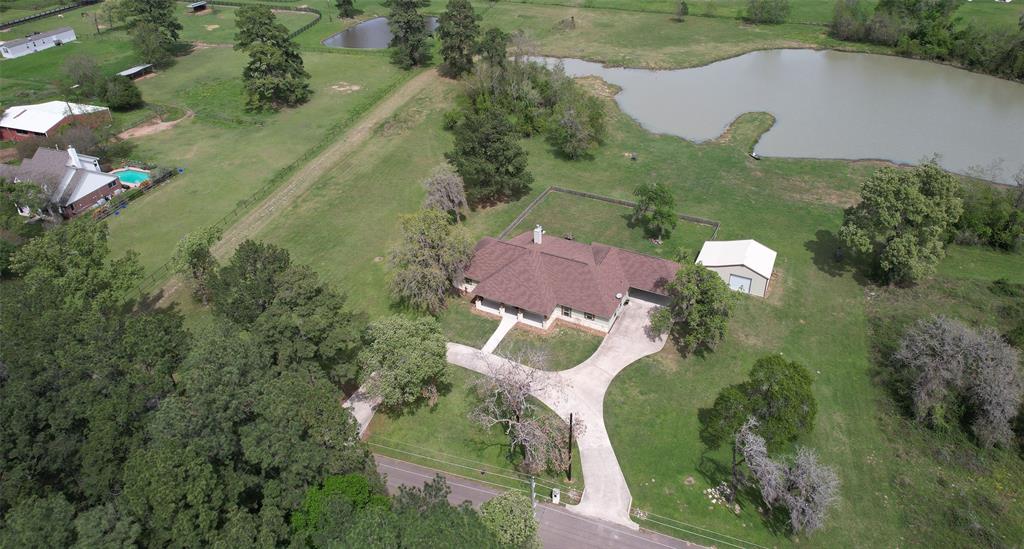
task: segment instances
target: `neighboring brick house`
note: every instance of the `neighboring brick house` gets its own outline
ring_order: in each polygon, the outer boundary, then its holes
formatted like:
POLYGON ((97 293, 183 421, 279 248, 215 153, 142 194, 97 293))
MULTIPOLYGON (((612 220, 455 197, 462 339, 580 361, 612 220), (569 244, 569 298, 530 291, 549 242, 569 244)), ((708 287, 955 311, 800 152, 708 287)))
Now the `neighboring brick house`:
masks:
POLYGON ((681 267, 675 262, 597 243, 588 244, 545 235, 539 225, 534 231, 523 233, 507 241, 486 237, 478 243, 461 289, 470 294, 477 309, 491 314, 516 316, 520 323, 547 330, 556 319, 603 332, 610 331, 626 299, 638 299, 663 304, 667 301, 665 286, 681 267))
POLYGON ((110 123, 112 119, 109 109, 105 107, 57 101, 52 101, 40 104, 13 106, 6 109, 0 121, 0 140, 9 141, 21 141, 35 138, 50 137, 56 134, 60 128, 73 123, 96 127, 110 123))
MULTIPOLYGON (((65 151, 45 148, 39 148, 32 158, 27 158, 18 166, 0 164, 0 177, 16 181, 29 181, 40 185, 49 201, 63 217, 70 218, 101 204, 115 194, 121 192, 122 188, 116 175, 103 172, 96 157, 78 154, 73 147, 65 151)), ((19 204, 19 210, 26 215, 32 212, 26 212, 19 204)))

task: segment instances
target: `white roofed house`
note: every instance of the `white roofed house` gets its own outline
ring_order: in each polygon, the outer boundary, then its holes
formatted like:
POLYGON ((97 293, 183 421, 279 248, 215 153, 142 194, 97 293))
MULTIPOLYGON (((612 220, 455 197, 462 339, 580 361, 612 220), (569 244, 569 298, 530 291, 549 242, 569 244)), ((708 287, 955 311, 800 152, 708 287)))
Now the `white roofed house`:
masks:
MULTIPOLYGON (((65 218, 71 218, 107 201, 112 196, 120 192, 122 188, 116 175, 103 172, 100 167, 98 158, 80 154, 73 148, 69 147, 66 151, 40 147, 33 157, 24 159, 19 166, 0 164, 0 177, 14 181, 32 182, 40 186, 49 204, 65 218)), ((19 209, 24 214, 23 208, 19 205, 19 209)))
POLYGON ((777 253, 754 240, 736 240, 732 241, 708 241, 704 243, 696 262, 719 274, 732 290, 764 297, 767 293, 772 276, 777 253))
POLYGON ((51 137, 64 126, 74 123, 94 127, 111 122, 112 118, 108 108, 100 106, 72 103, 64 101, 52 101, 40 104, 12 106, 6 109, 0 119, 0 140, 11 141, 21 141, 36 138, 51 137))
POLYGON ((11 40, 0 43, 0 54, 5 58, 17 58, 67 43, 77 40, 75 32, 71 27, 62 27, 55 29, 34 33, 21 38, 11 40))

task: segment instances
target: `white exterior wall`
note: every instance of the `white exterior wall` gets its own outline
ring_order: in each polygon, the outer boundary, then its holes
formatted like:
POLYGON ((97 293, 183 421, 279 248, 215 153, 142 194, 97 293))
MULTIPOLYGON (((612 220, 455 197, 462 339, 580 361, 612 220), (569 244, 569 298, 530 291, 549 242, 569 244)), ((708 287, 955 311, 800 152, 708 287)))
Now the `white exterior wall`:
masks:
POLYGON ((768 281, 765 277, 744 266, 738 265, 739 266, 706 267, 719 274, 726 284, 729 284, 730 275, 732 274, 751 279, 750 295, 764 297, 767 289, 768 281))
POLYGON ((13 47, 9 47, 0 45, 0 53, 5 58, 15 58, 27 55, 56 46, 57 42, 64 43, 73 41, 77 38, 73 30, 69 30, 58 34, 41 38, 19 45, 13 47))
POLYGON ((500 314, 500 309, 499 311, 500 304, 483 298, 478 298, 476 301, 476 308, 487 313, 494 314, 500 314))
POLYGON ((619 307, 611 318, 604 318, 594 315, 593 320, 587 319, 584 312, 574 309, 571 310, 571 316, 564 316, 562 313, 562 307, 558 305, 549 318, 556 318, 566 322, 577 324, 585 327, 603 332, 609 332, 621 308, 621 301, 619 307))
POLYGON ((467 293, 472 293, 475 289, 478 283, 478 282, 467 278, 459 287, 460 290, 467 293))

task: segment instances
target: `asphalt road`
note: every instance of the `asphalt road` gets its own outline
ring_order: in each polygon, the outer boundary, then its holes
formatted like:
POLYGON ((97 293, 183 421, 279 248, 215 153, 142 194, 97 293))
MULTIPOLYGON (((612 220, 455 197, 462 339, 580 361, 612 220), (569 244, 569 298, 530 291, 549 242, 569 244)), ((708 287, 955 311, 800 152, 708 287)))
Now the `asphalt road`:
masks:
MULTIPOLYGON (((698 545, 647 530, 634 531, 625 527, 576 515, 559 506, 543 503, 538 505, 538 519, 540 527, 540 539, 545 549, 661 549, 665 548, 704 549, 698 545)), ((467 500, 476 507, 500 493, 500 489, 439 471, 380 455, 375 455, 379 471, 387 476, 388 489, 394 491, 400 485, 421 486, 440 472, 447 478, 451 491, 449 501, 455 505, 467 500)))

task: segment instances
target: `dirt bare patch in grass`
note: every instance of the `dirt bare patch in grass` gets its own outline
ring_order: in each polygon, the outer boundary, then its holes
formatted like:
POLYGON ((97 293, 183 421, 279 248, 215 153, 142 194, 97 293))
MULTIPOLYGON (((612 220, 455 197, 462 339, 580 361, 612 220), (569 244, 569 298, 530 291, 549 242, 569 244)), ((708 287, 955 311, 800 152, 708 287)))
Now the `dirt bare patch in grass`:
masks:
POLYGON ((205 25, 205 29, 208 31, 212 31, 217 29, 221 26, 216 24, 212 24, 210 25, 205 25))
POLYGON ((339 93, 346 94, 361 90, 361 85, 348 83, 343 81, 341 81, 331 86, 331 89, 339 93))
POLYGON ((159 116, 155 117, 144 123, 124 131, 117 135, 120 139, 126 139, 142 137, 162 132, 170 129, 185 120, 190 119, 194 116, 194 112, 189 110, 180 118, 170 121, 162 121, 159 116))

